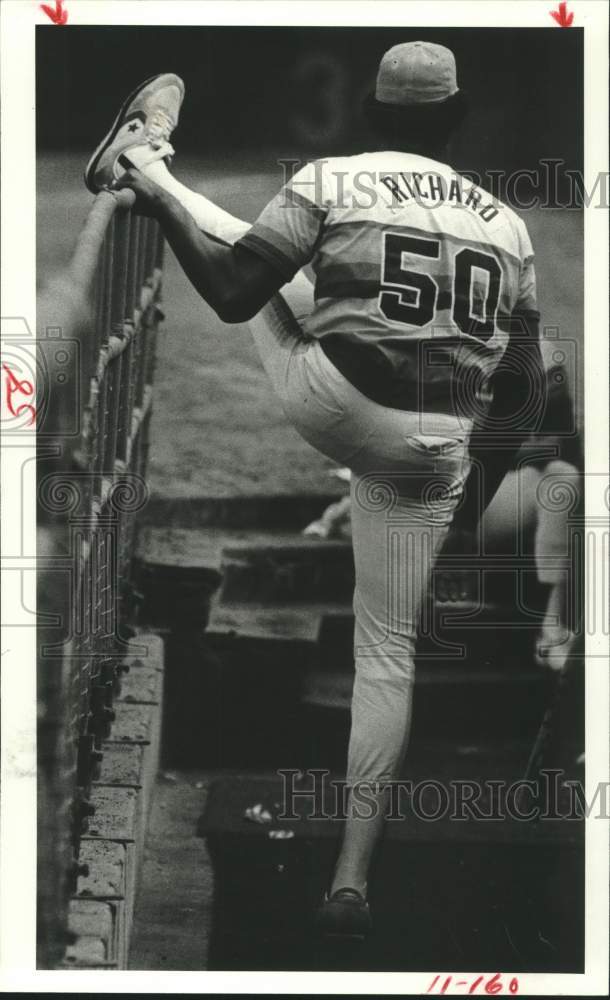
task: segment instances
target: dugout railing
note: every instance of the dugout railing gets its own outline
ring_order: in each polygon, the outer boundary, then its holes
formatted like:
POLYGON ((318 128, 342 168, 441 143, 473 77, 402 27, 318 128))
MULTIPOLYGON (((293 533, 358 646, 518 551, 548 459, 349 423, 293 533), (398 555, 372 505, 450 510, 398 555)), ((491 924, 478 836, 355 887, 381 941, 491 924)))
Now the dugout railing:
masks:
POLYGON ((38 654, 38 966, 46 969, 58 966, 69 942, 68 903, 77 883, 79 841, 92 819, 91 784, 99 776, 103 745, 113 721, 113 699, 118 695, 138 602, 132 575, 136 515, 148 498, 145 480, 157 332, 160 318, 163 241, 157 222, 133 213, 133 191, 99 193, 85 221, 68 269, 38 298, 37 459, 38 572, 37 576, 38 654))

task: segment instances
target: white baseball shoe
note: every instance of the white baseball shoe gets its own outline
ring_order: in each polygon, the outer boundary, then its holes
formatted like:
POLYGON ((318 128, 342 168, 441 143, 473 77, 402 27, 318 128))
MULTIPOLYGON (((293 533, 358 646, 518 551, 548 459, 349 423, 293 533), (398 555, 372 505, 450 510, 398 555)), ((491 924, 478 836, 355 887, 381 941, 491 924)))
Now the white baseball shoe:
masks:
POLYGON ((95 150, 85 170, 84 177, 86 186, 94 193, 111 186, 126 170, 135 165, 140 168, 158 159, 170 160, 174 151, 168 139, 177 125, 185 90, 183 81, 175 74, 161 74, 146 80, 132 92, 123 104, 109 132, 95 150), (128 158, 129 151, 137 149, 136 165, 128 158))

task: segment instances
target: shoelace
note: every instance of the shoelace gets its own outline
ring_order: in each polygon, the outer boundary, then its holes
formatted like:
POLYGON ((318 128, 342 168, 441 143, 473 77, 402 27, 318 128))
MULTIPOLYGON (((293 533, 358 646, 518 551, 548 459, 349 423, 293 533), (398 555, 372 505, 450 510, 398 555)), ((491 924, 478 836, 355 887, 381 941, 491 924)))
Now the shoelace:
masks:
POLYGON ((152 145, 159 144, 168 140, 171 133, 174 127, 174 123, 167 113, 160 109, 156 109, 147 121, 146 126, 146 136, 152 145))

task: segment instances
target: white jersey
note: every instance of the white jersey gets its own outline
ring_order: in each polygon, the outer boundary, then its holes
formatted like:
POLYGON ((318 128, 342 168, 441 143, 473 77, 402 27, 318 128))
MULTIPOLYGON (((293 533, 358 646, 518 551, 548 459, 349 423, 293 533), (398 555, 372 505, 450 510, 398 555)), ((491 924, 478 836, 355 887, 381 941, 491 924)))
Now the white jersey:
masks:
POLYGON ((445 164, 416 155, 398 152, 379 152, 314 161, 299 171, 264 210, 255 224, 240 242, 273 264, 288 280, 309 261, 315 273, 315 308, 304 324, 305 334, 318 338, 330 359, 357 388, 383 405, 412 410, 454 410, 456 389, 472 381, 473 371, 490 376, 504 353, 515 316, 537 317, 533 249, 524 223, 514 212, 445 164))

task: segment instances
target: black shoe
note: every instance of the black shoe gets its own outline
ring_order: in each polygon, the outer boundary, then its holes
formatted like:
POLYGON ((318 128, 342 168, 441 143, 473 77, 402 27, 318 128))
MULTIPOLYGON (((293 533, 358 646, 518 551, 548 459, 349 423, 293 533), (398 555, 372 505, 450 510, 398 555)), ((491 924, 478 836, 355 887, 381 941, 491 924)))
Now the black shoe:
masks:
POLYGON ((372 925, 368 901, 356 890, 351 888, 342 888, 333 893, 330 897, 326 896, 324 901, 316 913, 316 929, 326 938, 340 938, 358 940, 363 941, 371 931, 372 925))

